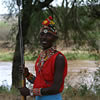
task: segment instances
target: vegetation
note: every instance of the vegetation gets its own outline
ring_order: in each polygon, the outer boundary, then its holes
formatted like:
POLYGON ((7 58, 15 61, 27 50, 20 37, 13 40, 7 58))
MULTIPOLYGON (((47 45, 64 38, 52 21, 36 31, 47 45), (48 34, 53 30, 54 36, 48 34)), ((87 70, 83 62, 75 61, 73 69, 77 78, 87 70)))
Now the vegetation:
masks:
POLYGON ((6 86, 2 86, 4 85, 0 86, 0 99, 3 100, 20 100, 20 95, 17 89, 13 88, 14 89, 10 89, 6 86))
POLYGON ((0 27, 8 27, 8 23, 4 22, 5 21, 0 21, 0 27))
POLYGON ((100 98, 100 96, 95 94, 95 93, 92 92, 88 90, 83 90, 86 88, 84 88, 80 90, 75 89, 71 87, 68 87, 68 89, 65 89, 63 93, 63 100, 95 100, 93 99, 99 100, 100 98))
MULTIPOLYGON (((81 53, 77 51, 72 51, 72 54, 71 52, 69 53, 64 53, 64 54, 68 60, 99 60, 100 59, 100 55, 99 55, 95 53, 89 53, 85 52, 87 53, 83 52, 81 53)), ((12 61, 14 53, 13 51, 5 51, 7 52, 0 51, 0 61, 12 61)), ((26 52, 24 56, 25 61, 35 61, 37 59, 38 55, 38 53, 34 53, 26 52)))
POLYGON ((69 53, 65 54, 65 55, 68 60, 99 60, 100 59, 100 55, 96 54, 86 53, 69 53))
MULTIPOLYGON (((66 81, 65 86, 67 86, 67 88, 65 88, 62 94, 63 100, 85 100, 83 99, 88 100, 95 100, 93 99, 98 100, 100 100, 100 69, 98 69, 94 74, 93 80, 94 78, 94 80, 90 87, 88 87, 88 84, 86 84, 83 82, 79 84, 76 85, 78 86, 73 87, 69 84, 67 82, 67 78, 66 81)), ((17 89, 15 88, 10 89, 7 87, 2 85, 1 87, 0 85, 0 97, 1 99, 1 94, 5 96, 6 97, 8 97, 9 95, 10 99, 8 98, 2 100, 11 100, 13 97, 13 100, 20 100, 20 95, 17 89)), ((31 96, 28 100, 32 100, 31 96)))
POLYGON ((11 88, 10 90, 9 86, 7 86, 1 85, 0 88, 0 95, 2 93, 6 94, 19 95, 19 91, 15 88, 11 88))
POLYGON ((0 93, 5 93, 9 92, 9 89, 5 86, 0 86, 0 93))
POLYGON ((7 36, 11 27, 11 25, 8 25, 10 24, 4 21, 0 21, 0 40, 5 41, 7 38, 7 36))

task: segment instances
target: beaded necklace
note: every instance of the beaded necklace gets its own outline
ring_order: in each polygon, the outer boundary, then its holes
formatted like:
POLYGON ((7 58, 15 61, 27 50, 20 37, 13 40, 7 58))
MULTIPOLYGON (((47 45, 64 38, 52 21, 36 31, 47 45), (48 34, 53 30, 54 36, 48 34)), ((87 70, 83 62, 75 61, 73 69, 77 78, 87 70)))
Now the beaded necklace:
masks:
POLYGON ((40 72, 44 64, 51 56, 55 54, 56 50, 54 47, 52 47, 48 49, 41 52, 40 55, 39 61, 37 65, 39 69, 39 73, 40 72))

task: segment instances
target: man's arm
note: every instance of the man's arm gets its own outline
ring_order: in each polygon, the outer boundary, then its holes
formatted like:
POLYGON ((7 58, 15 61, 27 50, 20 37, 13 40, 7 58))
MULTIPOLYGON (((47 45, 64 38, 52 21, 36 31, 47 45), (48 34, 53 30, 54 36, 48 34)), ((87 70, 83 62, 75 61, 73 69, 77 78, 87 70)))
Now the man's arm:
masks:
POLYGON ((33 84, 36 77, 31 73, 29 71, 27 67, 25 67, 25 70, 24 75, 27 79, 29 82, 33 84))
POLYGON ((61 86, 63 79, 64 68, 65 64, 65 60, 63 55, 59 54, 56 58, 55 65, 55 71, 54 78, 54 82, 51 87, 46 88, 42 88, 41 90, 41 94, 44 95, 56 94, 59 93, 59 90, 61 86))

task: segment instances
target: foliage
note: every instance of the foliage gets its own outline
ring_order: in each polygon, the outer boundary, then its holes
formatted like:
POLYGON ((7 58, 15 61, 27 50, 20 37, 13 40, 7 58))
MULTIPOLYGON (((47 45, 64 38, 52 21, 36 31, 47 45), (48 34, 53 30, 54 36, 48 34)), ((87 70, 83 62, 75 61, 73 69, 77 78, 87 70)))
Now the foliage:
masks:
POLYGON ((2 85, 1 87, 0 85, 0 93, 2 93, 9 92, 9 91, 8 87, 2 85))
MULTIPOLYGON (((94 79, 90 86, 88 88, 88 84, 83 82, 85 82, 85 81, 86 80, 82 79, 83 80, 82 83, 81 81, 79 85, 78 82, 73 88, 72 86, 68 84, 67 87, 68 88, 65 88, 62 94, 63 95, 63 99, 66 100, 66 99, 69 100, 85 100, 83 99, 88 100, 95 100, 93 99, 99 100, 100 98, 100 68, 98 68, 95 72, 93 76, 93 80, 94 79)), ((83 78, 84 78, 85 77, 80 77, 83 78)))
POLYGON ((96 54, 86 53, 80 53, 76 51, 77 52, 71 53, 66 53, 65 55, 68 60, 99 60, 100 56, 100 55, 96 54))
POLYGON ((97 70, 96 72, 95 70, 94 79, 94 91, 96 91, 96 92, 99 96, 100 92, 100 66, 97 70))
POLYGON ((82 96, 86 95, 89 91, 89 90, 86 84, 82 85, 80 85, 79 90, 79 94, 82 96))
POLYGON ((100 34, 98 33, 100 33, 99 26, 100 22, 99 18, 95 17, 94 18, 92 14, 91 14, 93 10, 92 8, 95 8, 95 10, 98 11, 100 10, 96 10, 97 8, 100 9, 99 3, 98 5, 95 5, 96 1, 88 1, 86 2, 87 4, 83 3, 84 1, 79 1, 81 2, 74 0, 75 1, 71 2, 71 6, 69 8, 69 2, 68 2, 64 0, 63 0, 62 5, 61 7, 51 8, 51 9, 54 13, 55 18, 57 25, 57 27, 59 31, 58 34, 59 32, 60 39, 66 40, 65 41, 66 46, 70 46, 70 41, 72 42, 71 44, 78 44, 80 46, 86 44, 87 44, 92 47, 96 49, 97 51, 98 49, 98 45, 96 45, 96 40, 99 40, 96 38, 100 38, 100 34), (82 2, 83 4, 81 7, 80 5, 82 4, 82 2))
POLYGON ((8 27, 8 23, 4 22, 5 21, 0 21, 0 27, 8 27))
POLYGON ((16 35, 18 31, 18 27, 17 23, 13 23, 11 28, 9 32, 8 39, 9 40, 12 42, 13 42, 14 45, 16 41, 16 35))
MULTIPOLYGON (((42 17, 46 16, 44 14, 42 11, 39 11, 38 13, 34 11, 32 14, 31 19, 30 26, 28 30, 28 32, 26 38, 28 40, 28 44, 25 44, 29 47, 31 44, 31 47, 34 47, 32 48, 33 50, 39 48, 39 33, 41 25, 42 22, 44 18, 42 17), (44 15, 44 16, 43 16, 43 15, 44 15)), ((28 49, 32 50, 31 49, 31 48, 28 49)))
POLYGON ((9 31, 11 27, 10 23, 4 21, 0 21, 0 40, 2 40, 6 41, 7 39, 7 37, 5 36, 7 36, 9 31))
POLYGON ((12 52, 8 52, 6 51, 5 53, 3 52, 0 53, 0 61, 12 61, 13 57, 13 53, 12 52))
POLYGON ((24 59, 26 60, 24 61, 35 61, 37 59, 38 55, 39 54, 35 52, 33 53, 25 53, 24 59))
POLYGON ((17 96, 19 95, 19 93, 18 89, 17 89, 13 87, 9 89, 9 87, 4 85, 1 85, 0 88, 0 94, 9 94, 17 96))
MULTIPOLYGON (((53 15, 54 19, 56 23, 57 31, 58 29, 59 39, 61 40, 65 40, 66 47, 67 46, 69 46, 73 44, 78 44, 80 47, 80 45, 89 44, 87 45, 91 46, 91 50, 95 50, 94 49, 98 51, 99 47, 96 42, 97 42, 100 37, 100 33, 99 26, 100 22, 99 18, 100 17, 96 17, 91 13, 93 13, 97 16, 96 13, 97 11, 98 13, 100 8, 98 3, 98 5, 94 4, 98 1, 91 0, 91 1, 88 0, 85 4, 83 0, 77 1, 76 0, 68 2, 67 0, 63 0, 62 5, 56 7, 48 6, 49 9, 42 9, 38 11, 40 8, 35 5, 35 3, 39 4, 40 6, 39 2, 38 2, 34 0, 34 3, 31 5, 26 5, 27 1, 24 6, 26 7, 25 9, 25 10, 29 10, 29 7, 33 6, 34 9, 30 11, 30 13, 26 11, 24 15, 24 13, 22 13, 24 16, 31 14, 31 15, 28 20, 28 17, 26 17, 28 21, 30 18, 29 24, 26 24, 23 31, 26 31, 22 33, 24 33, 24 37, 26 42, 24 43, 28 46, 29 45, 34 45, 33 48, 34 49, 39 48, 39 31, 41 26, 41 22, 50 15, 53 15), (27 29, 28 31, 25 30, 27 29), (81 5, 83 6, 80 6, 81 5), (28 6, 28 9, 27 7, 28 6)), ((14 0, 13 5, 15 5, 15 1, 14 0)), ((13 31, 11 32, 15 33, 17 32, 13 31)), ((27 21, 25 22, 24 20, 24 23, 27 23, 27 21)), ((24 12, 24 10, 21 11, 24 12)), ((13 34, 14 38, 16 35, 14 36, 13 34)), ((14 10, 16 11, 18 10, 14 10)), ((15 12, 17 13, 19 12, 15 12)), ((14 27, 13 28, 14 30, 14 27)))
POLYGON ((88 100, 95 100, 93 99, 99 100, 100 98, 100 97, 93 92, 88 89, 87 86, 88 85, 82 85, 80 84, 79 88, 71 87, 73 86, 68 85, 68 88, 65 88, 62 94, 63 96, 63 100, 85 100, 83 99, 88 100))
MULTIPOLYGON (((72 52, 74 53, 64 53, 64 54, 68 60, 99 60, 100 59, 100 55, 99 55, 95 53, 87 53, 83 52, 81 53, 77 51, 72 52)), ((32 52, 29 51, 25 52, 24 57, 25 61, 35 61, 37 58, 40 52, 40 50, 36 50, 38 51, 33 51, 35 52, 31 51, 32 52)), ((12 52, 7 52, 7 51, 2 53, 2 51, 0 51, 1 52, 0 55, 0 61, 12 61, 14 53, 12 52)))

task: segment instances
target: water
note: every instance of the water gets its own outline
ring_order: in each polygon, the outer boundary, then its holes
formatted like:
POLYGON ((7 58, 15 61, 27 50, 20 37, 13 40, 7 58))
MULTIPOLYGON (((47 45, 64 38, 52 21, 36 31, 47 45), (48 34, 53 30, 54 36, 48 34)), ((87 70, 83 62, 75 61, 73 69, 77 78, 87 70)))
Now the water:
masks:
MULTIPOLYGON (((11 86, 12 82, 12 62, 0 62, 0 87, 2 85, 7 86, 11 86)), ((32 73, 35 74, 35 72, 33 73, 34 67, 34 66, 33 62, 26 62, 26 67, 27 65, 29 69, 31 73, 32 73)))
POLYGON ((11 86, 12 82, 12 77, 11 79, 12 75, 11 77, 12 69, 12 63, 10 62, 0 62, 0 87, 2 85, 6 85, 7 87, 7 85, 11 86))
POLYGON ((73 87, 79 86, 81 84, 82 85, 87 84, 88 88, 89 87, 94 83, 94 72, 99 68, 98 63, 97 61, 82 60, 75 60, 71 61, 68 61, 68 66, 69 64, 68 71, 68 75, 69 77, 67 79, 67 83, 73 87))
MULTIPOLYGON (((82 78, 80 77, 84 77, 84 80, 88 82, 88 83, 92 83, 90 82, 93 81, 93 77, 92 75, 95 70, 96 72, 97 67, 98 69, 97 64, 97 62, 95 61, 81 61, 77 60, 73 61, 68 61, 68 75, 70 75, 68 82, 72 85, 74 86, 80 79, 80 83, 82 78)), ((11 86, 12 82, 12 62, 0 62, 0 86, 2 85, 11 86)), ((29 69, 31 73, 35 74, 34 67, 34 63, 32 62, 26 62, 26 64, 25 64, 29 69)))

